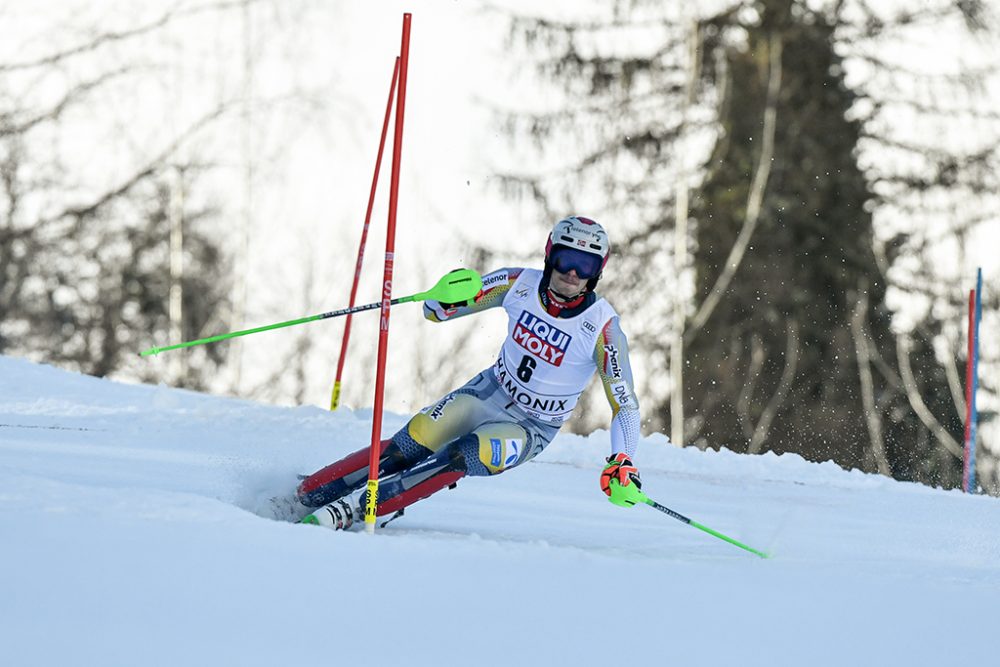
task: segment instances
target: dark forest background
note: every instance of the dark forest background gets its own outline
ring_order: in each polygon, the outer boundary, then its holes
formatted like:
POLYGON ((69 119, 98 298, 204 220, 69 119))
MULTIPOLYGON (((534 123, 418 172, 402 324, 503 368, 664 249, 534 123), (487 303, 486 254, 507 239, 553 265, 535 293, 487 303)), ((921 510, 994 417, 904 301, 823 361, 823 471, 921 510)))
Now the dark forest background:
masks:
MULTIPOLYGON (((953 74, 930 73, 923 63, 885 57, 900 36, 947 24, 953 38, 981 44, 995 39, 996 17, 985 3, 941 2, 887 9, 887 3, 765 1, 729 3, 713 12, 649 2, 617 1, 607 12, 582 19, 508 14, 512 46, 533 57, 539 79, 565 95, 543 110, 510 104, 501 112, 513 142, 536 141, 538 161, 505 172, 506 192, 535 201, 542 219, 580 208, 608 226, 616 249, 602 288, 624 316, 635 353, 658 361, 656 375, 641 393, 647 429, 670 433, 674 442, 746 452, 795 452, 812 459, 951 488, 961 484, 964 399, 955 378, 964 366, 964 331, 941 322, 960 323, 973 273, 945 281, 935 269, 941 244, 999 223, 985 212, 996 206, 999 118, 978 93, 997 65, 958 67, 953 74), (983 140, 971 149, 925 133, 939 124, 962 123, 983 140), (931 304, 903 324, 888 302, 890 289, 901 299, 931 304), (876 234, 876 220, 903 221, 893 235, 876 234), (554 145, 564 146, 561 165, 543 159, 554 145), (874 73, 848 82, 848 69, 874 73)), ((981 386, 995 393, 994 378, 986 375, 981 386)), ((600 422, 580 422, 576 426, 585 432, 600 422)), ((985 298, 996 309, 996 290, 985 298)))

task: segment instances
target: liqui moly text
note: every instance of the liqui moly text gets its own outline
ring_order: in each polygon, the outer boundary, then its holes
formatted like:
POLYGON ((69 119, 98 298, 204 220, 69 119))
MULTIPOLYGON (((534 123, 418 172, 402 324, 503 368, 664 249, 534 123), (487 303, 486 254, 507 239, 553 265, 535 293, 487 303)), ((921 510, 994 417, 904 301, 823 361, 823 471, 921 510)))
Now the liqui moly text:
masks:
POLYGON ((560 366, 570 343, 572 339, 568 334, 535 316, 527 311, 523 311, 516 324, 513 333, 513 340, 519 345, 541 359, 555 366, 560 366))

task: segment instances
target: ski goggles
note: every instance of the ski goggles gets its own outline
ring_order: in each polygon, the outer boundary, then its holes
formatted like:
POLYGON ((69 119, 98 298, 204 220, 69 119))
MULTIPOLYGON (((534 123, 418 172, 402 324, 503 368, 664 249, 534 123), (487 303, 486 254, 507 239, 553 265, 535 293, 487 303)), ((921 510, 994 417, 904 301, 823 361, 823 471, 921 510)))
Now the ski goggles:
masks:
POLYGON ((603 259, 598 255, 569 247, 557 245, 553 247, 551 256, 553 269, 564 274, 574 270, 581 279, 588 280, 595 278, 601 273, 603 259))

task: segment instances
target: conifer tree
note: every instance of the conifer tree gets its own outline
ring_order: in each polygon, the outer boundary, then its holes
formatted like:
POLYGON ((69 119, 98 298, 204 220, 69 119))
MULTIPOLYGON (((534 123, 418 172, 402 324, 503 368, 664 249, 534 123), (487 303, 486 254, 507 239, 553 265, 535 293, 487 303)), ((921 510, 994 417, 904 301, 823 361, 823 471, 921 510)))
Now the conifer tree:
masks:
MULTIPOLYGON (((670 325, 669 297, 684 297, 684 276, 672 276, 671 237, 676 217, 675 183, 686 177, 691 153, 702 155, 688 213, 692 229, 688 247, 693 285, 683 333, 685 442, 746 452, 793 451, 810 458, 933 484, 956 486, 960 477, 961 422, 932 342, 941 329, 929 316, 903 337, 895 334, 887 301, 888 273, 907 245, 881 245, 874 233, 873 210, 888 203, 884 183, 899 181, 898 175, 858 165, 860 141, 895 141, 873 130, 880 107, 868 91, 849 88, 841 55, 845 40, 875 40, 892 29, 863 2, 816 7, 792 0, 735 2, 716 14, 687 17, 658 3, 618 2, 610 18, 586 21, 514 16, 512 33, 538 54, 541 73, 570 93, 563 112, 517 113, 510 124, 514 137, 533 136, 539 144, 576 157, 561 175, 512 170, 504 176, 514 191, 532 193, 547 212, 575 206, 600 184, 619 244, 610 281, 602 284, 634 317, 633 347, 651 369, 642 394, 649 428, 665 431, 669 413, 666 360, 671 342, 680 333, 670 325)), ((982 8, 944 4, 934 10, 977 19, 982 8)), ((921 12, 912 12, 897 21, 913 22, 921 12)))

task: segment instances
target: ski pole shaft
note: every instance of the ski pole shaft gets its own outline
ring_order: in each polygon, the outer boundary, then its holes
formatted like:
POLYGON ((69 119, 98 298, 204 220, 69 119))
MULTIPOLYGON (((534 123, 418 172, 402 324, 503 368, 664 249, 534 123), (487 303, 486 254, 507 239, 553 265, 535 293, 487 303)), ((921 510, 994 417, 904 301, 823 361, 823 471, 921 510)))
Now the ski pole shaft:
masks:
MULTIPOLYGON (((467 269, 458 269, 447 274, 431 289, 423 292, 389 301, 389 306, 416 301, 433 300, 445 302, 465 301, 474 297, 482 288, 481 276, 477 272, 467 269)), ((383 301, 359 306, 351 307, 240 331, 221 334, 209 337, 162 347, 155 347, 139 352, 140 356, 156 355, 161 352, 201 345, 270 330, 294 326, 314 321, 336 317, 359 312, 381 308, 385 305, 383 301)))
MULTIPOLYGON (((221 334, 214 336, 162 347, 154 347, 140 352, 140 356, 156 355, 161 352, 191 347, 220 341, 270 330, 294 326, 314 321, 380 308, 382 304, 378 302, 305 317, 240 331, 221 334)), ((407 298, 393 300, 391 305, 404 302, 407 298)))
POLYGON ((643 494, 642 501, 654 508, 680 521, 740 548, 756 555, 762 558, 768 558, 769 554, 757 550, 723 534, 699 523, 660 504, 654 501, 643 494))

